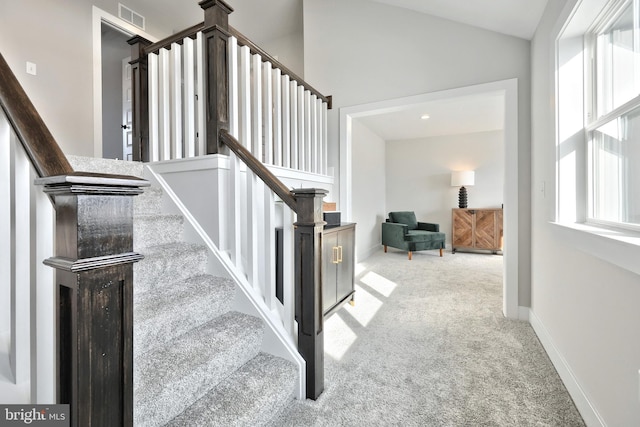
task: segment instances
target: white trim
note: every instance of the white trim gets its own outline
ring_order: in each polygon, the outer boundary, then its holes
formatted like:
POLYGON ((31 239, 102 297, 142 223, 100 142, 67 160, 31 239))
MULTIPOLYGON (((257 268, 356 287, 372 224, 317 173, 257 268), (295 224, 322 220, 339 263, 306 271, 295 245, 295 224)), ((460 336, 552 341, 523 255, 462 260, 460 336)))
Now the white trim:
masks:
POLYGON ((519 228, 518 169, 519 165, 518 152, 518 101, 517 78, 440 91, 383 101, 340 108, 340 209, 345 220, 352 220, 352 167, 351 119, 386 112, 396 111, 410 105, 450 98, 493 92, 503 92, 505 97, 505 118, 504 128, 505 148, 504 225, 504 241, 503 312, 506 318, 519 319, 519 289, 518 285, 519 257, 519 228))
POLYGON ((296 180, 304 180, 311 181, 333 185, 334 181, 334 178, 330 176, 309 172, 281 167, 280 166, 266 165, 267 168, 275 175, 279 178, 285 178, 296 180))
POLYGON ((532 308, 529 312, 529 321, 549 357, 568 391, 587 426, 593 427, 598 426, 606 427, 606 424, 590 401, 579 383, 570 366, 554 342, 541 320, 536 315, 532 308))
POLYGON ((201 156, 191 158, 166 160, 152 163, 154 171, 161 173, 166 173, 192 171, 216 169, 230 169, 230 163, 229 156, 217 154, 201 156))
POLYGON ((139 28, 95 6, 92 6, 92 37, 93 59, 93 121, 94 125, 93 140, 93 156, 97 158, 102 158, 102 63, 102 48, 101 23, 105 22, 127 34, 136 35, 143 37, 151 42, 157 42, 157 38, 143 31, 139 28))
POLYGON ((558 237, 568 244, 581 251, 603 260, 612 264, 640 275, 640 263, 637 262, 640 258, 640 233, 634 232, 627 230, 616 230, 576 223, 564 223, 550 222, 551 225, 558 237))

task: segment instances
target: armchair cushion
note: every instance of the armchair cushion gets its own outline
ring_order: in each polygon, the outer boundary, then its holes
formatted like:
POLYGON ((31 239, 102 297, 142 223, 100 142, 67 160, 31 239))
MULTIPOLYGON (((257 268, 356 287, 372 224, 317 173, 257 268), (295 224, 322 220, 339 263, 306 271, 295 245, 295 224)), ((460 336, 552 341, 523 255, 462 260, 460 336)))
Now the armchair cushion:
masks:
POLYGON ((441 242, 443 235, 443 233, 439 233, 421 230, 409 230, 405 236, 404 235, 404 240, 408 242, 432 242, 436 241, 441 242))
POLYGON ((416 219, 415 213, 412 211, 399 211, 397 212, 390 212, 389 217, 391 222, 396 223, 406 224, 409 230, 413 230, 418 227, 418 223, 416 219))

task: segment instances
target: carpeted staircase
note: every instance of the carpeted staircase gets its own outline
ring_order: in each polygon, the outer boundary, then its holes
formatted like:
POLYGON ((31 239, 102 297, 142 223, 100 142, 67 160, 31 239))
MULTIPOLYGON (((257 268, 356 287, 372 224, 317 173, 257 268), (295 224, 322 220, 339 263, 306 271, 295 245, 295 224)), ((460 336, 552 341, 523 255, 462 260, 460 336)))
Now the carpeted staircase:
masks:
MULTIPOLYGON (((162 189, 151 187, 134 200, 134 250, 143 254, 146 259, 134 265, 134 426, 263 426, 292 402, 298 369, 290 362, 260 351, 265 324, 258 318, 231 310, 236 286, 230 279, 212 276, 206 273, 207 247, 182 241, 183 216, 161 213, 162 189)), ((136 163, 69 156, 74 170, 138 176, 142 177, 143 165, 136 163)))

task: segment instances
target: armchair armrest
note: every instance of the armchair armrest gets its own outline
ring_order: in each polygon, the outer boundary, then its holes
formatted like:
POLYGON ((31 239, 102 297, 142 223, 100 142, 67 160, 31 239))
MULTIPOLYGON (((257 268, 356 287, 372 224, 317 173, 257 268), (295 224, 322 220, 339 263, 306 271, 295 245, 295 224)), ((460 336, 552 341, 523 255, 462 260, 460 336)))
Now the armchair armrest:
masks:
POLYGON ((418 224, 417 229, 426 231, 439 232, 439 224, 432 223, 418 222, 418 224))
POLYGON ((404 224, 396 223, 386 222, 382 224, 382 244, 398 248, 404 247, 405 243, 405 239, 404 237, 407 232, 408 227, 404 224))

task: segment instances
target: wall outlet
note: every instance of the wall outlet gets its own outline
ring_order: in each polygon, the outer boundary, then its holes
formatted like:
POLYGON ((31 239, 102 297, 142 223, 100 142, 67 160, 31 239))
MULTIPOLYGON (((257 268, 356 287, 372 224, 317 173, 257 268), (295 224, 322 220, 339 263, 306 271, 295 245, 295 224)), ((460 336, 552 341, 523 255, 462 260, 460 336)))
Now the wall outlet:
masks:
POLYGON ((31 62, 26 62, 26 70, 27 74, 34 75, 34 77, 37 73, 37 71, 36 64, 31 62))

